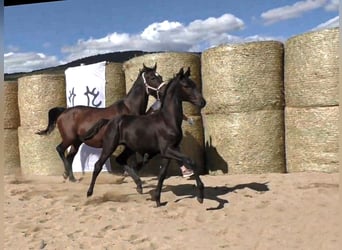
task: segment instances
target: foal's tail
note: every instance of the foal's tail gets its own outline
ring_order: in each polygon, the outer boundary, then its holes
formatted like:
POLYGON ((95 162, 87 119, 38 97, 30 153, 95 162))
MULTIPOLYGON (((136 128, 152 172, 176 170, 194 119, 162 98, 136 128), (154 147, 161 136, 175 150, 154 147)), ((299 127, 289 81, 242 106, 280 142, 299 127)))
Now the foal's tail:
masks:
POLYGON ((57 118, 67 109, 63 107, 56 107, 51 109, 50 109, 48 113, 48 125, 46 129, 45 130, 41 130, 37 132, 36 133, 36 134, 41 135, 49 135, 54 129, 56 125, 57 118))
POLYGON ((110 121, 107 119, 100 119, 99 121, 94 124, 94 126, 89 129, 84 135, 79 137, 79 139, 83 142, 87 140, 89 140, 95 136, 103 126, 104 126, 110 121))

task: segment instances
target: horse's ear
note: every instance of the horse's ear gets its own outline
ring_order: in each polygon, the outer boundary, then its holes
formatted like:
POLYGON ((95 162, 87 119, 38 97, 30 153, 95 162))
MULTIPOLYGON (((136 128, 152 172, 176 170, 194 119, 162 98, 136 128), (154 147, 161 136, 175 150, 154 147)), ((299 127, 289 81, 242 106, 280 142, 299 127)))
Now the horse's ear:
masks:
POLYGON ((183 68, 181 68, 178 73, 178 75, 184 76, 182 75, 184 75, 184 71, 183 68))
POLYGON ((143 62, 143 70, 146 70, 147 68, 145 64, 143 62))
POLYGON ((156 71, 157 67, 157 62, 156 62, 153 68, 154 71, 156 71))
POLYGON ((190 75, 190 67, 188 67, 188 68, 184 75, 185 77, 189 77, 190 75))

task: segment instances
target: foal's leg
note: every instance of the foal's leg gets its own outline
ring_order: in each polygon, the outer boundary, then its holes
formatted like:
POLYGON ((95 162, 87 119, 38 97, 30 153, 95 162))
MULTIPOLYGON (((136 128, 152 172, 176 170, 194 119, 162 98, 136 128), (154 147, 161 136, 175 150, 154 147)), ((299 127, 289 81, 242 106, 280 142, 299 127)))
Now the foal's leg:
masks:
POLYGON ((124 166, 124 170, 130 175, 136 184, 136 189, 138 193, 142 194, 143 190, 142 189, 142 182, 140 178, 135 170, 135 165, 131 167, 127 164, 128 158, 131 156, 133 156, 133 164, 137 163, 136 162, 136 157, 135 152, 130 149, 127 147, 126 146, 124 150, 116 159, 116 160, 119 164, 124 166))
POLYGON ((156 204, 157 207, 161 206, 160 198, 161 194, 161 190, 163 185, 163 183, 166 177, 167 171, 170 161, 171 160, 167 159, 163 158, 161 168, 159 173, 158 182, 155 192, 155 196, 156 204))
POLYGON ((204 185, 199 176, 199 172, 195 164, 195 162, 185 155, 180 152, 179 151, 179 150, 172 148, 169 147, 162 156, 165 157, 171 158, 176 160, 181 161, 188 167, 194 170, 194 174, 196 181, 197 187, 199 191, 197 199, 200 203, 203 203, 204 193, 204 185))

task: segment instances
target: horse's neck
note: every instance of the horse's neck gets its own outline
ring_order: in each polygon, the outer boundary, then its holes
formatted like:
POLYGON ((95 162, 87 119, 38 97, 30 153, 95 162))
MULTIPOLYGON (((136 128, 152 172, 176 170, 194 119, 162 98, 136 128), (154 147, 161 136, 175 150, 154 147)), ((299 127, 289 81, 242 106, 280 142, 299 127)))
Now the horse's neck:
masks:
POLYGON ((168 117, 168 120, 176 127, 180 127, 182 123, 183 117, 183 110, 182 101, 178 95, 177 93, 178 87, 176 82, 171 82, 168 84, 172 84, 166 91, 162 106, 161 111, 165 117, 168 117))
POLYGON ((146 110, 148 101, 148 95, 147 95, 145 87, 141 81, 142 80, 138 78, 124 99, 125 104, 131 112, 133 114, 144 114, 146 110))

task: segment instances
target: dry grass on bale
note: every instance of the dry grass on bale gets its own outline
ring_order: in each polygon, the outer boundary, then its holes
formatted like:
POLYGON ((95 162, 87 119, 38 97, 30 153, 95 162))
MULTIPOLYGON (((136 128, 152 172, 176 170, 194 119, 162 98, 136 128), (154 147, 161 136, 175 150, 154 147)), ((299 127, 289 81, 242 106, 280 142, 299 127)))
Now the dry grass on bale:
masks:
POLYGON ((204 116, 205 137, 206 149, 206 166, 210 173, 220 172, 232 174, 248 174, 269 173, 276 172, 281 173, 285 172, 284 139, 284 115, 282 110, 264 110, 250 112, 223 114, 209 114, 204 116))
POLYGON ((264 110, 281 109, 284 103, 283 88, 283 43, 275 41, 263 41, 261 42, 253 42, 241 44, 233 44, 223 45, 206 50, 202 54, 202 71, 203 93, 207 100, 207 105, 203 111, 207 114, 227 114, 233 112, 242 112, 256 110, 264 110))
POLYGON ((333 107, 300 108, 286 107, 285 110, 285 126, 287 171, 290 172, 312 171, 327 172, 339 172, 338 147, 338 125, 339 109, 338 105, 333 107))
MULTIPOLYGON (((166 81, 174 77, 179 70, 183 67, 185 71, 190 66, 191 74, 190 78, 196 83, 199 90, 202 91, 201 72, 201 68, 200 55, 195 53, 179 52, 165 52, 159 53, 148 54, 141 56, 133 58, 125 62, 123 66, 125 74, 126 82, 126 91, 128 92, 131 88, 138 75, 140 69, 142 69, 144 64, 149 67, 153 67, 157 62, 157 72, 162 76, 164 81, 166 81)), ((189 103, 184 103, 183 106, 184 113, 188 115, 200 115, 200 109, 189 103)), ((156 100, 151 96, 149 99, 149 107, 156 100)))
POLYGON ((65 79, 64 75, 58 74, 41 74, 37 75, 24 76, 18 79, 18 101, 20 116, 21 126, 39 129, 45 129, 48 123, 48 111, 52 108, 57 106, 64 107, 66 106, 66 94, 65 79))
POLYGON ((40 136, 35 134, 36 129, 27 127, 22 127, 22 126, 18 128, 19 145, 22 174, 26 176, 33 175, 62 175, 64 171, 64 167, 62 162, 55 148, 61 141, 61 139, 58 130, 54 130, 49 136, 40 136))
POLYGON ((20 119, 18 107, 18 85, 17 81, 5 81, 3 87, 4 85, 4 128, 7 129, 17 128, 20 124, 20 119))
MULTIPOLYGON (((201 174, 203 174, 207 171, 205 170, 204 153, 204 135, 202 117, 200 116, 190 116, 194 123, 191 125, 184 120, 182 124, 183 138, 181 142, 180 147, 181 152, 185 154, 191 158, 195 162, 198 169, 201 174)), ((160 156, 155 156, 141 171, 141 175, 145 176, 152 175, 158 175, 159 171, 159 167, 161 162, 160 156)), ((168 171, 168 175, 172 176, 177 175, 181 175, 180 166, 172 159, 168 171)))
POLYGON ((5 175, 18 173, 19 170, 20 172, 20 157, 19 153, 18 136, 18 130, 16 129, 5 129, 3 130, 4 134, 4 140, 3 142, 5 146, 4 153, 4 173, 5 175))
POLYGON ((299 107, 311 107, 339 105, 338 93, 339 73, 339 28, 334 28, 302 34, 289 39, 285 44, 285 86, 286 106, 299 107))
POLYGON ((106 65, 105 71, 106 85, 105 92, 106 90, 106 106, 109 106, 115 102, 125 97, 126 94, 125 77, 122 67, 123 64, 121 63, 108 62, 106 65))

